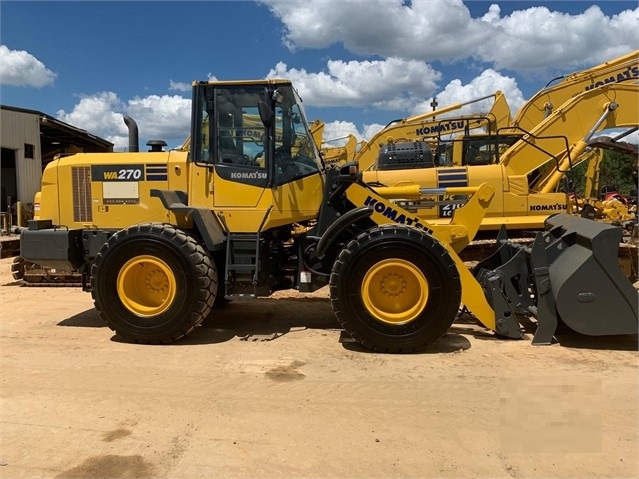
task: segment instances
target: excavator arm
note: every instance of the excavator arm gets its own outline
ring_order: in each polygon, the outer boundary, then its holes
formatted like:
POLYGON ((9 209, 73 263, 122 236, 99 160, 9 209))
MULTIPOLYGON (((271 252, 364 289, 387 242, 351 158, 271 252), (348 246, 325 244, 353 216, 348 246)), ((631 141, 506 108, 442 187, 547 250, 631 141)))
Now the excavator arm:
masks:
POLYGON ((624 82, 610 84, 588 90, 568 100, 503 154, 501 159, 508 176, 527 175, 540 168, 550 161, 555 161, 556 165, 548 178, 543 178, 529 185, 531 191, 553 190, 558 181, 574 163, 588 148, 588 142, 597 132, 612 128, 632 128, 639 123, 639 87, 637 83, 624 82))
POLYGON ((607 84, 620 82, 639 78, 639 49, 630 53, 588 69, 575 72, 562 77, 559 83, 552 84, 554 80, 534 95, 517 113, 512 123, 514 127, 529 131, 535 127, 551 114, 555 109, 563 104, 571 98, 582 93, 607 84))
MULTIPOLYGON (((322 146, 321 151, 325 163, 330 164, 343 164, 351 160, 355 155, 359 147, 360 149, 367 143, 363 141, 358 142, 357 138, 354 135, 350 134, 346 137, 347 141, 343 146, 322 146)), ((332 142, 339 139, 331 140, 332 142)))

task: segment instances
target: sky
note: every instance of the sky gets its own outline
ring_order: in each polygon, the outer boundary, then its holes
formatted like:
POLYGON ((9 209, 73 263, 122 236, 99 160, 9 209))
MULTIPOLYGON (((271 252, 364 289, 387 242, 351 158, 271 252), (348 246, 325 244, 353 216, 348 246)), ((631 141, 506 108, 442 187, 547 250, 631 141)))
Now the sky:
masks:
MULTIPOLYGON (((164 139, 170 147, 179 147, 189 134, 192 81, 201 80, 260 79, 270 77, 290 78, 302 97, 309 121, 318 119, 325 122, 325 141, 351 134, 366 140, 393 120, 429 111, 434 96, 440 107, 493 94, 497 90, 503 91, 514 115, 520 106, 553 78, 599 64, 639 48, 639 3, 635 1, 544 1, 375 0, 145 1, 0 1, 0 104, 40 111, 114 143, 114 151, 122 151, 129 143, 123 115, 129 115, 138 123, 142 145, 149 139, 164 139)), ((491 103, 474 104, 475 110, 487 110, 491 103)))

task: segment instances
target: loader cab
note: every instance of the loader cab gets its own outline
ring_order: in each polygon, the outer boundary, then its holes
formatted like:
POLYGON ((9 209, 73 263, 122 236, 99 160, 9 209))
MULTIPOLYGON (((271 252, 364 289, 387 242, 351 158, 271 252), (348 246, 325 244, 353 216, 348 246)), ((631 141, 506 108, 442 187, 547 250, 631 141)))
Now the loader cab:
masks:
POLYGON ((323 164, 309 128, 301 102, 290 82, 279 80, 266 80, 255 82, 203 82, 194 84, 192 134, 194 141, 191 151, 193 161, 199 165, 213 167, 221 178, 238 183, 265 188, 272 188, 316 174, 323 170, 323 164))

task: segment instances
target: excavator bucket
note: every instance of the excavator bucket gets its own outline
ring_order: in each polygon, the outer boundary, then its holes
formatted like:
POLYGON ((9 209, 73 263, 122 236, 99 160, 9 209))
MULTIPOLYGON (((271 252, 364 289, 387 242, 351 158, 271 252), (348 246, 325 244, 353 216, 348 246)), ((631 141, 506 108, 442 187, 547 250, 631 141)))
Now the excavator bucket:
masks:
POLYGON ((498 237, 500 246, 492 256, 479 263, 473 271, 498 316, 521 315, 537 317, 537 327, 532 344, 551 344, 559 321, 574 331, 586 335, 594 336, 628 334, 637 334, 639 293, 624 275, 617 262, 617 254, 622 235, 621 228, 566 214, 560 214, 549 218, 546 222, 546 231, 538 233, 532 246, 525 246, 508 243, 504 227, 498 237))

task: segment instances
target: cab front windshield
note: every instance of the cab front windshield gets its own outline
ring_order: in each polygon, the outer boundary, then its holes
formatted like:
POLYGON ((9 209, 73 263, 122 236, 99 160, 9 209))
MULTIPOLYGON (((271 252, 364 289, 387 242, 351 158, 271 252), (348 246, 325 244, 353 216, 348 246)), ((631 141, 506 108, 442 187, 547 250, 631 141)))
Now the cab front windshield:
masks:
POLYGON ((298 97, 291 85, 278 85, 276 91, 272 87, 258 86, 232 85, 228 86, 207 87, 206 94, 200 96, 198 118, 201 128, 200 146, 197 150, 196 161, 214 165, 220 176, 236 181, 254 184, 282 184, 316 173, 320 170, 319 156, 298 97), (268 103, 274 115, 274 120, 268 127, 263 124, 258 108, 260 101, 268 103))

